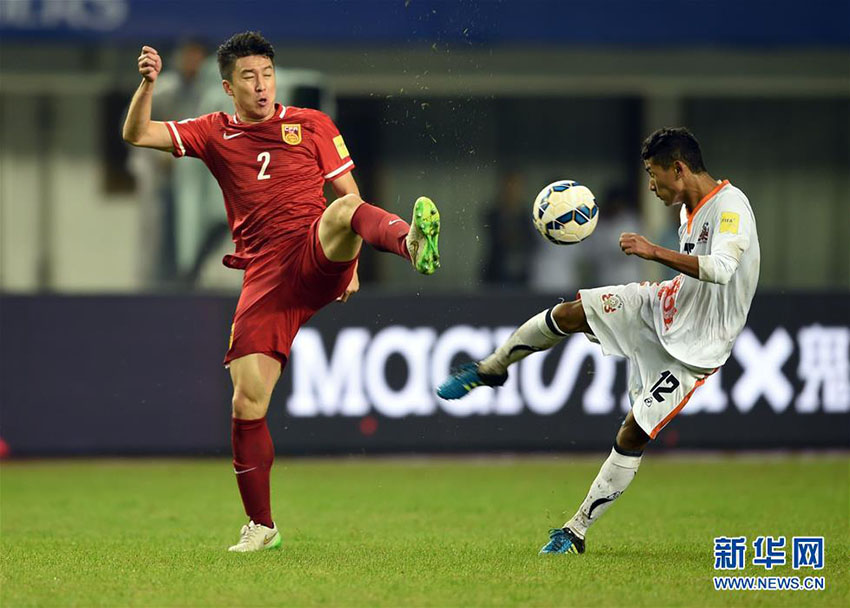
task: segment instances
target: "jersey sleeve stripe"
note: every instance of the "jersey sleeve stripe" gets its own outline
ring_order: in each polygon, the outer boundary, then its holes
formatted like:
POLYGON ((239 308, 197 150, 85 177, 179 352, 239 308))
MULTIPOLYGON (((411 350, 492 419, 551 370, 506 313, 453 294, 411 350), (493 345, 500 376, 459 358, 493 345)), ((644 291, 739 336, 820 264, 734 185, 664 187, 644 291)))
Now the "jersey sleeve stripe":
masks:
POLYGON ((169 121, 165 123, 169 127, 172 138, 174 144, 176 156, 181 157, 185 155, 185 149, 183 145, 177 128, 173 121, 169 121))
POLYGON ((338 168, 324 176, 325 179, 331 179, 337 176, 342 173, 348 169, 352 168, 354 164, 353 160, 349 159, 348 161, 338 168))

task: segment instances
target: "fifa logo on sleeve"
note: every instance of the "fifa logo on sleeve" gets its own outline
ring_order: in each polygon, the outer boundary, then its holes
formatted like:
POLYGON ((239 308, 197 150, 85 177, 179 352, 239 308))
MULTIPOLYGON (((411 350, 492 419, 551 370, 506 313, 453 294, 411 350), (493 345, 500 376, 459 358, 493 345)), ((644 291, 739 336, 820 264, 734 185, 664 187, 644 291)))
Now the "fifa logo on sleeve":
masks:
POLYGON ((738 234, 739 224, 739 214, 732 212, 722 212, 720 220, 720 233, 738 234))
POLYGON ((332 139, 338 154, 341 159, 347 158, 349 156, 349 152, 345 143, 343 139, 342 135, 338 135, 332 139))

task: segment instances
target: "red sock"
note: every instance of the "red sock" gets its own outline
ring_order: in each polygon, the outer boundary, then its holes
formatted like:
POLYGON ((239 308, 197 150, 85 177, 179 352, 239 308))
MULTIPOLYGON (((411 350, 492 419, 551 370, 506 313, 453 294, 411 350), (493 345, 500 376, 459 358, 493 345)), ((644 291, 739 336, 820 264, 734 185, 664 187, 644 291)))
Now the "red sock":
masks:
POLYGON ((351 229, 377 250, 394 253, 409 260, 410 256, 406 244, 406 237, 410 229, 409 224, 398 216, 390 213, 380 208, 364 202, 356 210, 351 219, 351 229))
POLYGON ((270 499, 270 471, 274 458, 274 449, 265 418, 250 420, 232 418, 232 439, 233 463, 237 482, 246 513, 255 523, 270 527, 274 526, 271 514, 270 499))

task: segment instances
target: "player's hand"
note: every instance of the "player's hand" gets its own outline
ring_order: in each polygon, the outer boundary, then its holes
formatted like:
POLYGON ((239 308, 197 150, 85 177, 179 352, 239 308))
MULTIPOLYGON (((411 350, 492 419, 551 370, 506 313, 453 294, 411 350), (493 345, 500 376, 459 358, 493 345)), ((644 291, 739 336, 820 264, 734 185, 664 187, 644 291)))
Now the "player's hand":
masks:
POLYGON ((656 246, 641 235, 634 233, 622 233, 619 240, 619 244, 623 252, 628 255, 636 255, 644 259, 653 260, 655 254, 656 246))
POLYGON ((143 46, 141 53, 138 59, 138 66, 139 72, 147 82, 153 83, 157 78, 162 68, 162 61, 157 50, 149 46, 143 46))
POLYGON ((359 291, 360 284, 358 274, 356 268, 351 280, 348 286, 344 292, 341 296, 337 298, 337 301, 343 302, 347 302, 347 301, 351 295, 359 291))

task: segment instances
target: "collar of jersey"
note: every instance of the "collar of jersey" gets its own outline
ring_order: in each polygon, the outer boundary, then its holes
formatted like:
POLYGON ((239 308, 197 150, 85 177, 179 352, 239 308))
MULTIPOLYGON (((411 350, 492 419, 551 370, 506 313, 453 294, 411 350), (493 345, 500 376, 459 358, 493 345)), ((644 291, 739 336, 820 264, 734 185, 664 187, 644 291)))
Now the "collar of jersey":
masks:
MULTIPOLYGON (((268 121, 263 121, 263 123, 241 123, 236 112, 230 117, 233 123, 238 125, 243 128, 249 126, 253 124, 262 124, 268 121)), ((276 117, 283 119, 287 110, 287 107, 275 102, 275 112, 279 115, 276 117)), ((273 118, 268 119, 272 120, 273 118)))
POLYGON ((692 213, 687 213, 687 229, 688 235, 691 231, 692 223, 693 219, 704 204, 708 202, 712 198, 724 187, 730 183, 728 179, 721 182, 706 195, 705 195, 694 209, 692 213))

